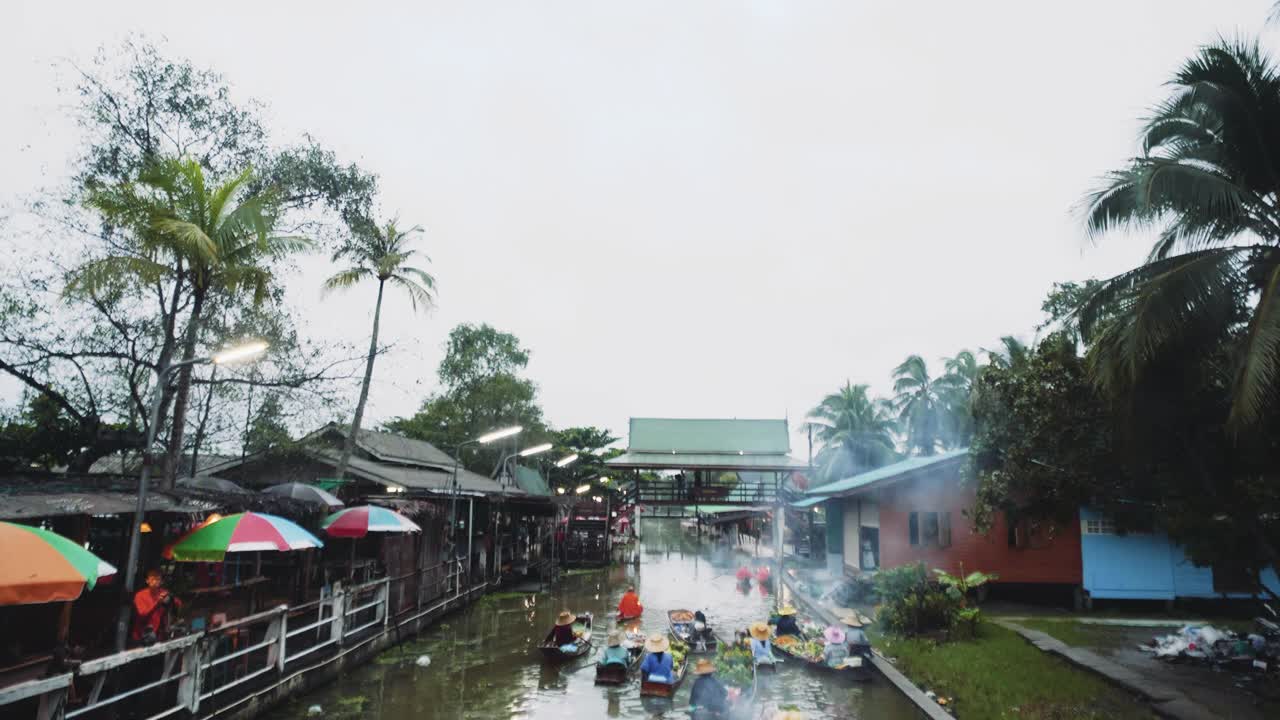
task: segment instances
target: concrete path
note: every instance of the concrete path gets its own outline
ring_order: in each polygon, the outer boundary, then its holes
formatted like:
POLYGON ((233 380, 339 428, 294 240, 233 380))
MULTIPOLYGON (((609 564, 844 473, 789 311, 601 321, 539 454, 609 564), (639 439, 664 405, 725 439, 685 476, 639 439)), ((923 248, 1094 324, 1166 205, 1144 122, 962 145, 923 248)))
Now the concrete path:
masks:
POLYGON ((1057 655, 1081 668, 1099 675, 1113 684, 1147 699, 1159 715, 1177 720, 1208 720, 1219 716, 1191 700, 1176 688, 1127 668, 1087 649, 1070 646, 1043 632, 1026 628, 1006 618, 997 618, 993 621, 1013 631, 1043 651, 1057 655))

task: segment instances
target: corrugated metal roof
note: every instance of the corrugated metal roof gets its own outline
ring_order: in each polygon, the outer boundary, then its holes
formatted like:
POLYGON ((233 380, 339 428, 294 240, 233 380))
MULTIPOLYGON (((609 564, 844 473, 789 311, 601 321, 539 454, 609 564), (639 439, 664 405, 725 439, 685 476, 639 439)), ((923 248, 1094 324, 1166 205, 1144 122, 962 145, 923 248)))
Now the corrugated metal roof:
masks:
POLYGON ((551 493, 547 483, 541 474, 537 469, 517 465, 515 469, 516 473, 516 482, 519 487, 530 495, 539 496, 549 496, 551 493))
MULTIPOLYGON (((124 492, 101 491, 73 492, 52 493, 28 492, 0 493, 0 519, 13 520, 74 515, 103 515, 130 514, 134 512, 137 500, 136 494, 124 492)), ((154 511, 199 514, 218 508, 218 503, 179 499, 153 491, 147 497, 147 511, 154 511)))
POLYGON ((813 497, 791 503, 792 507, 801 509, 808 508, 825 501, 829 498, 825 497, 813 497))
MULTIPOLYGON (((349 461, 349 469, 353 474, 374 482, 380 482, 410 489, 436 493, 448 493, 452 491, 452 470, 442 470, 392 465, 353 456, 349 461)), ((504 488, 492 479, 460 467, 457 471, 458 489, 462 492, 478 493, 487 495, 504 493, 504 488)), ((320 450, 308 453, 335 465, 339 454, 335 451, 320 450)), ((506 494, 521 495, 525 492, 517 488, 506 488, 506 494)))
MULTIPOLYGON (((397 462, 445 467, 450 467, 455 463, 453 458, 430 443, 388 432, 361 429, 357 441, 358 445, 379 459, 397 462)), ((346 434, 346 428, 335 426, 339 433, 346 434)))
POLYGON ((903 476, 965 457, 969 448, 960 448, 941 453, 937 455, 912 457, 896 463, 807 490, 805 494, 822 496, 845 495, 867 489, 874 484, 878 485, 898 479, 903 476))
POLYGON ((630 418, 628 448, 630 452, 684 453, 699 454, 735 453, 785 455, 791 450, 787 420, 759 419, 690 419, 630 418))
POLYGON ((628 452, 604 462, 607 466, 621 468, 752 470, 775 470, 786 471, 804 469, 808 467, 804 461, 792 458, 784 454, 760 455, 725 453, 674 454, 669 451, 665 453, 655 452, 628 452))

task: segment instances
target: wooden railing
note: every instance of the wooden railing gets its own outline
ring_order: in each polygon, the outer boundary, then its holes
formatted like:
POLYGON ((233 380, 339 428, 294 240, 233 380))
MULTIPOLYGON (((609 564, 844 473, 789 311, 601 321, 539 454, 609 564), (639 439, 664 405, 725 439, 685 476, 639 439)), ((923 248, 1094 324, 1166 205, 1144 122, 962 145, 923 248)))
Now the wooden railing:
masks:
POLYGON ((394 578, 383 578, 347 588, 338 587, 333 593, 297 606, 283 605, 198 633, 85 661, 72 672, 0 688, 0 717, 45 720, 95 720, 117 716, 125 701, 134 716, 157 720, 185 712, 193 717, 211 713, 276 680, 312 664, 322 665, 337 656, 343 646, 357 644, 387 629, 393 621, 407 624, 487 587, 469 585, 461 561, 452 561, 394 578), (392 597, 413 599, 406 608, 401 604, 398 617, 392 609, 392 597))

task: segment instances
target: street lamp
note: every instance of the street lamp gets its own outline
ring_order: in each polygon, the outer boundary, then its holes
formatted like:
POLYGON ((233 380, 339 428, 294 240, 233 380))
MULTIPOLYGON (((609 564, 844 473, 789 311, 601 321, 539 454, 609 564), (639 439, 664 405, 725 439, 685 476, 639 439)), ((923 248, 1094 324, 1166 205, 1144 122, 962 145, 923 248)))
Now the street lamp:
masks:
MULTIPOLYGON (((142 466, 134 516, 132 523, 124 583, 121 590, 127 595, 133 591, 138 561, 147 494, 153 466, 152 447, 155 443, 165 391, 174 373, 183 367, 204 364, 228 364, 258 356, 268 348, 266 341, 253 341, 242 345, 224 349, 211 356, 200 357, 167 364, 157 369, 157 381, 149 411, 149 420, 142 455, 142 466)), ((130 604, 122 603, 116 631, 115 646, 118 651, 124 650, 127 637, 130 614, 130 604)))
MULTIPOLYGON (((458 487, 457 477, 462 449, 470 445, 487 444, 496 440, 516 435, 522 431, 523 427, 518 425, 492 431, 474 439, 465 441, 454 447, 454 462, 451 483, 451 502, 450 523, 456 537, 456 527, 457 515, 456 510, 458 487)), ((469 577, 471 558, 471 546, 470 541, 472 530, 469 522, 468 531, 468 547, 467 568, 469 577)))
POLYGON ((552 449, 553 445, 550 443, 544 443, 520 451, 518 454, 521 457, 526 457, 542 453, 552 449))

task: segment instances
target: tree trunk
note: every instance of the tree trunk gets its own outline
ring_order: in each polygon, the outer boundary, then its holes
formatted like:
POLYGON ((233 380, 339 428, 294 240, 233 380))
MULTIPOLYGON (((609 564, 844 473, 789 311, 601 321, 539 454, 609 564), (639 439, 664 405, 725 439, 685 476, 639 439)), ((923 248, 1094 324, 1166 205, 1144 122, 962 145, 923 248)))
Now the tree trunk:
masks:
MULTIPOLYGON (((182 453, 186 417, 189 401, 193 364, 188 364, 180 368, 175 392, 169 443, 164 467, 162 487, 169 489, 174 487, 182 453)), ((188 361, 194 358, 201 313, 208 287, 196 286, 193 292, 193 305, 183 341, 181 361, 188 361)), ((196 472, 193 466, 192 475, 196 472)))
MULTIPOLYGON (((197 425, 195 437, 193 442, 192 469, 197 468, 201 448, 206 436, 208 421, 210 417, 215 387, 210 383, 206 396, 204 405, 197 425)), ((210 382, 216 378, 216 365, 210 371, 210 382)))
POLYGON ((342 452, 337 470, 337 479, 344 479, 349 460, 354 448, 356 438, 360 429, 369 391, 376 355, 379 330, 381 305, 385 283, 384 279, 380 278, 372 332, 365 373, 358 402, 351 425, 345 439, 342 452))

